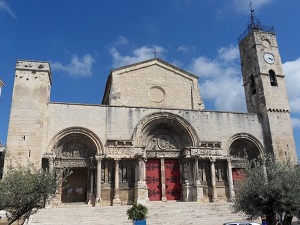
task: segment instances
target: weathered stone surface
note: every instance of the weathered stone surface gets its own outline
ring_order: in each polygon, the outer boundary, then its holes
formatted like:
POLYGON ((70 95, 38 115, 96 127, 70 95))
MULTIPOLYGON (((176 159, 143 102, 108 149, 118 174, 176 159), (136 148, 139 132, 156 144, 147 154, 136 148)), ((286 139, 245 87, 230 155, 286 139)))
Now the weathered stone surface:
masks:
POLYGON ((154 180, 158 189, 150 192, 160 194, 160 200, 167 201, 172 195, 181 197, 176 200, 204 202, 229 200, 233 194, 233 177, 228 169, 238 169, 244 167, 240 159, 247 154, 250 159, 256 158, 270 152, 276 154, 282 160, 289 156, 293 160, 297 160, 289 112, 289 108, 281 62, 275 35, 270 33, 255 31, 248 35, 240 44, 243 78, 248 109, 249 113, 206 111, 199 91, 198 77, 159 59, 153 59, 116 69, 110 72, 102 105, 93 105, 49 102, 50 97, 51 77, 50 65, 44 62, 26 61, 17 61, 7 144, 7 148, 14 162, 23 165, 32 165, 37 168, 46 167, 60 171, 64 167, 80 168, 81 174, 77 179, 83 178, 81 185, 85 185, 86 191, 82 194, 75 182, 69 186, 68 193, 60 187, 55 205, 61 204, 60 195, 68 199, 69 194, 78 195, 87 202, 96 201, 97 205, 116 205, 147 201, 149 192, 145 183, 154 180), (175 160, 180 175, 175 178, 165 174, 164 160, 175 160), (157 160, 158 174, 154 175, 146 170, 148 158, 157 160), (272 53, 276 60, 272 63, 266 63, 265 53, 272 53), (168 189, 166 182, 180 184, 176 189, 168 189), (275 71, 276 85, 270 81, 270 71, 275 71), (230 159, 234 162, 229 165, 230 159))

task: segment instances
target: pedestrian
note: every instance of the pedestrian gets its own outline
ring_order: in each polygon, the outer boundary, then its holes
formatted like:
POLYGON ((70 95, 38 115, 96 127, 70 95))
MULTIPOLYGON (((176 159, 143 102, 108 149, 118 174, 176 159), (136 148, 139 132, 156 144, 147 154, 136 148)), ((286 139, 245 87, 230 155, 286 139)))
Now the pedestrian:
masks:
POLYGON ((286 212, 284 216, 283 224, 286 225, 291 225, 291 224, 293 217, 293 216, 290 210, 286 210, 286 212))
POLYGON ((275 219, 275 225, 282 225, 282 221, 281 216, 279 212, 276 212, 275 219))
POLYGON ((261 215, 262 225, 268 225, 267 222, 266 215, 264 214, 261 215))

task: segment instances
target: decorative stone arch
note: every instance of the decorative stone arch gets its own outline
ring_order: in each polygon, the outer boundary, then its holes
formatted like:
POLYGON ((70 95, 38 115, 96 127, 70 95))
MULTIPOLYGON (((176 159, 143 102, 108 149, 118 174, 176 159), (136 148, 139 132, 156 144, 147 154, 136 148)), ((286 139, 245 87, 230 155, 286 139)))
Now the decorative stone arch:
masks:
POLYGON ((252 159, 260 157, 264 157, 263 150, 263 146, 259 141, 258 139, 251 135, 246 133, 238 133, 231 137, 227 143, 226 148, 228 155, 234 158, 243 158, 246 154, 248 155, 248 159, 252 159))
POLYGON ((57 133, 52 139, 50 143, 48 148, 50 153, 54 154, 55 149, 59 148, 61 144, 65 141, 71 140, 77 137, 79 137, 86 141, 88 145, 95 149, 95 154, 93 155, 103 155, 103 147, 102 143, 96 134, 90 130, 82 127, 69 127, 57 133))
POLYGON ((180 147, 184 147, 199 146, 199 139, 197 134, 193 127, 183 118, 175 114, 170 113, 166 112, 162 112, 151 114, 145 117, 139 122, 134 131, 132 137, 135 146, 141 146, 145 147, 150 137, 156 134, 161 134, 158 132, 163 130, 170 131, 180 140, 177 140, 175 144, 179 145, 180 147))
POLYGON ((63 176, 63 168, 66 167, 71 169, 73 173, 68 176, 66 181, 67 185, 67 189, 62 189, 62 185, 58 187, 58 193, 57 198, 53 201, 57 203, 84 202, 92 204, 94 200, 94 191, 95 181, 94 177, 96 165, 96 156, 103 155, 103 146, 97 135, 90 130, 82 127, 69 127, 59 132, 54 136, 49 145, 49 153, 44 155, 44 159, 49 159, 49 169, 53 169, 55 168, 58 173, 63 176))

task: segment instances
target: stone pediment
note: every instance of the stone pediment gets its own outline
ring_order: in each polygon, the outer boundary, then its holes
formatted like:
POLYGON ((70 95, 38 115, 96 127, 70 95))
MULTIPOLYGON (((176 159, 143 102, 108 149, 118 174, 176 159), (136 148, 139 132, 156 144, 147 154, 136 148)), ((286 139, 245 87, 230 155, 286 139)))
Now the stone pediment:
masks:
POLYGON ((140 69, 154 65, 161 67, 167 70, 176 71, 178 75, 195 78, 198 79, 199 77, 178 67, 173 65, 158 58, 153 58, 155 59, 152 59, 136 63, 121 67, 115 69, 111 71, 112 73, 117 72, 120 74, 129 72, 133 70, 137 70, 140 69))
POLYGON ((116 106, 142 107, 159 108, 169 108, 194 110, 204 109, 204 105, 199 90, 198 77, 188 72, 159 59, 153 59, 122 67, 111 71, 107 83, 105 92, 102 103, 107 105, 116 106))

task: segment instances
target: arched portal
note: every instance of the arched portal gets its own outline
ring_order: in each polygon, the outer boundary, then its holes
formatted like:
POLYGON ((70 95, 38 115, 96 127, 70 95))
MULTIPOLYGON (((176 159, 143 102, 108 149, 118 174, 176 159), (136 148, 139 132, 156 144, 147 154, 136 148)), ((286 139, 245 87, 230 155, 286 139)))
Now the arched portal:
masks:
POLYGON ((72 173, 68 176, 64 185, 65 188, 60 190, 61 200, 62 203, 77 202, 86 202, 90 201, 94 198, 95 186, 95 171, 96 165, 95 156, 102 152, 102 145, 94 133, 86 129, 77 127, 73 127, 62 131, 55 136, 51 143, 52 154, 51 158, 54 159, 53 163, 54 168, 58 169, 65 168, 70 168, 72 173))
POLYGON ((161 135, 165 134, 170 137, 171 134, 174 135, 174 140, 178 143, 178 147, 181 148, 193 146, 197 146, 199 142, 199 139, 194 129, 186 120, 179 116, 171 113, 155 113, 148 116, 141 120, 137 126, 133 134, 133 138, 132 138, 137 146, 147 146, 149 140, 155 135, 161 134, 161 135))
MULTIPOLYGON (((137 127, 134 134, 133 139, 136 145, 141 146, 145 148, 146 156, 147 160, 146 165, 146 181, 148 188, 148 196, 150 201, 180 200, 182 195, 181 184, 182 186, 182 181, 181 177, 187 177, 180 172, 183 171, 182 166, 183 160, 179 161, 182 151, 187 148, 198 145, 199 141, 195 131, 189 123, 181 117, 170 113, 157 113, 148 116, 141 121, 137 127)), ((188 174, 187 170, 183 170, 188 174)))
POLYGON ((229 147, 229 155, 233 158, 243 159, 246 158, 249 160, 258 159, 262 154, 263 150, 262 146, 258 140, 252 136, 248 134, 246 134, 240 133, 242 134, 237 134, 233 136, 230 140, 229 147))
POLYGON ((237 180, 241 179, 244 177, 243 173, 244 163, 243 163, 245 159, 251 161, 249 160, 254 160, 264 156, 262 155, 263 150, 262 146, 258 140, 252 136, 248 134, 238 134, 234 136, 233 136, 230 141, 229 153, 232 163, 232 171, 233 183, 237 180))

